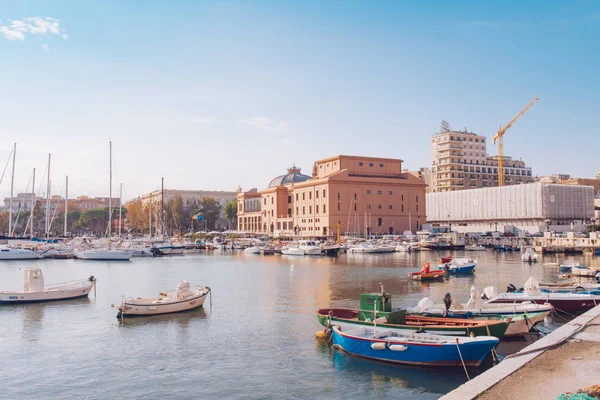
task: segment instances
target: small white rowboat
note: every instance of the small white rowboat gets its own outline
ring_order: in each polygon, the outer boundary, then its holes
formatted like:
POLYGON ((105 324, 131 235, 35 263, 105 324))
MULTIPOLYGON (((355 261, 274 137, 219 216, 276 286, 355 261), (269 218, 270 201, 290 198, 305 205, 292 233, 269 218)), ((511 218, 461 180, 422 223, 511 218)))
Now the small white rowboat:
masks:
POLYGON ((208 287, 191 287, 189 282, 183 281, 178 284, 176 291, 172 292, 161 292, 158 297, 150 298, 124 298, 119 306, 111 305, 118 310, 117 318, 158 315, 164 314, 181 312, 191 310, 202 306, 207 296, 212 290, 208 287))
POLYGON ((45 285, 42 271, 38 268, 34 269, 24 269, 24 289, 21 291, 4 291, 0 292, 0 305, 27 303, 44 302, 73 299, 76 298, 87 297, 96 284, 96 278, 92 276, 85 280, 67 282, 50 285, 45 285))

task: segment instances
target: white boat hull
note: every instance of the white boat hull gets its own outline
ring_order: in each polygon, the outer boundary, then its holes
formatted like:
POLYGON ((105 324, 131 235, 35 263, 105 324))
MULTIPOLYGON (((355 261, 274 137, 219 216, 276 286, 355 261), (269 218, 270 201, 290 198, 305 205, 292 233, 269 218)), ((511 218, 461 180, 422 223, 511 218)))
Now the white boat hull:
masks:
POLYGON ((184 299, 174 301, 168 298, 161 301, 159 298, 149 299, 134 299, 125 300, 118 308, 119 312, 117 318, 126 317, 136 317, 157 315, 175 313, 191 310, 202 306, 210 290, 209 288, 202 288, 192 295, 188 296, 184 299))
POLYGON ((86 260, 95 260, 118 261, 125 261, 130 260, 133 255, 133 251, 114 250, 110 250, 98 251, 91 250, 87 251, 78 251, 74 252, 75 258, 86 260))
POLYGON ((511 321, 507 330, 505 333, 505 336, 522 336, 528 333, 535 324, 542 322, 549 312, 544 312, 540 313, 531 314, 527 315, 527 319, 518 317, 511 321))
POLYGON ((282 252, 283 255, 299 256, 303 256, 305 255, 304 250, 301 250, 297 248, 290 248, 286 249, 283 249, 282 252))
POLYGON ((23 249, 7 248, 0 248, 0 260, 22 260, 41 259, 42 257, 40 254, 32 250, 23 249))

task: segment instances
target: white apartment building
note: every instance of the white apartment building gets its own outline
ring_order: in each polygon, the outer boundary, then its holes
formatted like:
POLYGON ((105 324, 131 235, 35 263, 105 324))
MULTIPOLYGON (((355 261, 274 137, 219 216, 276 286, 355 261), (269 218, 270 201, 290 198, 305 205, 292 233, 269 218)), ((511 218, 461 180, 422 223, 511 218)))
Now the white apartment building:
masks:
MULTIPOLYGON (((487 153, 487 138, 468 131, 456 131, 451 129, 447 123, 443 122, 441 132, 434 134, 431 139, 431 192, 443 192, 484 187, 493 187, 498 185, 498 156, 489 157, 487 153)), ((531 168, 526 166, 523 160, 514 160, 510 157, 504 155, 505 184, 507 185, 533 182, 531 168)))

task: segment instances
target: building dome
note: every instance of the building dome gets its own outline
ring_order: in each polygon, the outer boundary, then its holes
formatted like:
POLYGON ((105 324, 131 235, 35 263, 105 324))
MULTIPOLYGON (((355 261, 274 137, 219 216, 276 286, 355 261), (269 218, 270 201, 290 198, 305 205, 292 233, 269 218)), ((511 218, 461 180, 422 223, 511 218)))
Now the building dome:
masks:
POLYGON ((301 173, 301 169, 294 165, 288 169, 287 174, 275 177, 270 183, 268 187, 275 187, 292 183, 304 182, 310 179, 310 176, 305 175, 301 173))

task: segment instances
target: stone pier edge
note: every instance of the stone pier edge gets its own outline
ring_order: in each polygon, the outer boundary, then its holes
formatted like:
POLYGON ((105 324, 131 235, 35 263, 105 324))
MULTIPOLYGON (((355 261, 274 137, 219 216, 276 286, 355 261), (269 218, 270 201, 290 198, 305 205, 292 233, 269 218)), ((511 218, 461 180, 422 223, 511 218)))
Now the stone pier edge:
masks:
POLYGON ((515 354, 528 353, 520 356, 515 355, 510 358, 506 359, 482 374, 464 384, 440 398, 440 400, 457 400, 474 399, 484 392, 488 390, 527 364, 538 356, 545 352, 547 347, 552 346, 565 341, 587 325, 592 320, 600 315, 600 305, 599 305, 557 329, 553 332, 528 346, 515 354))

